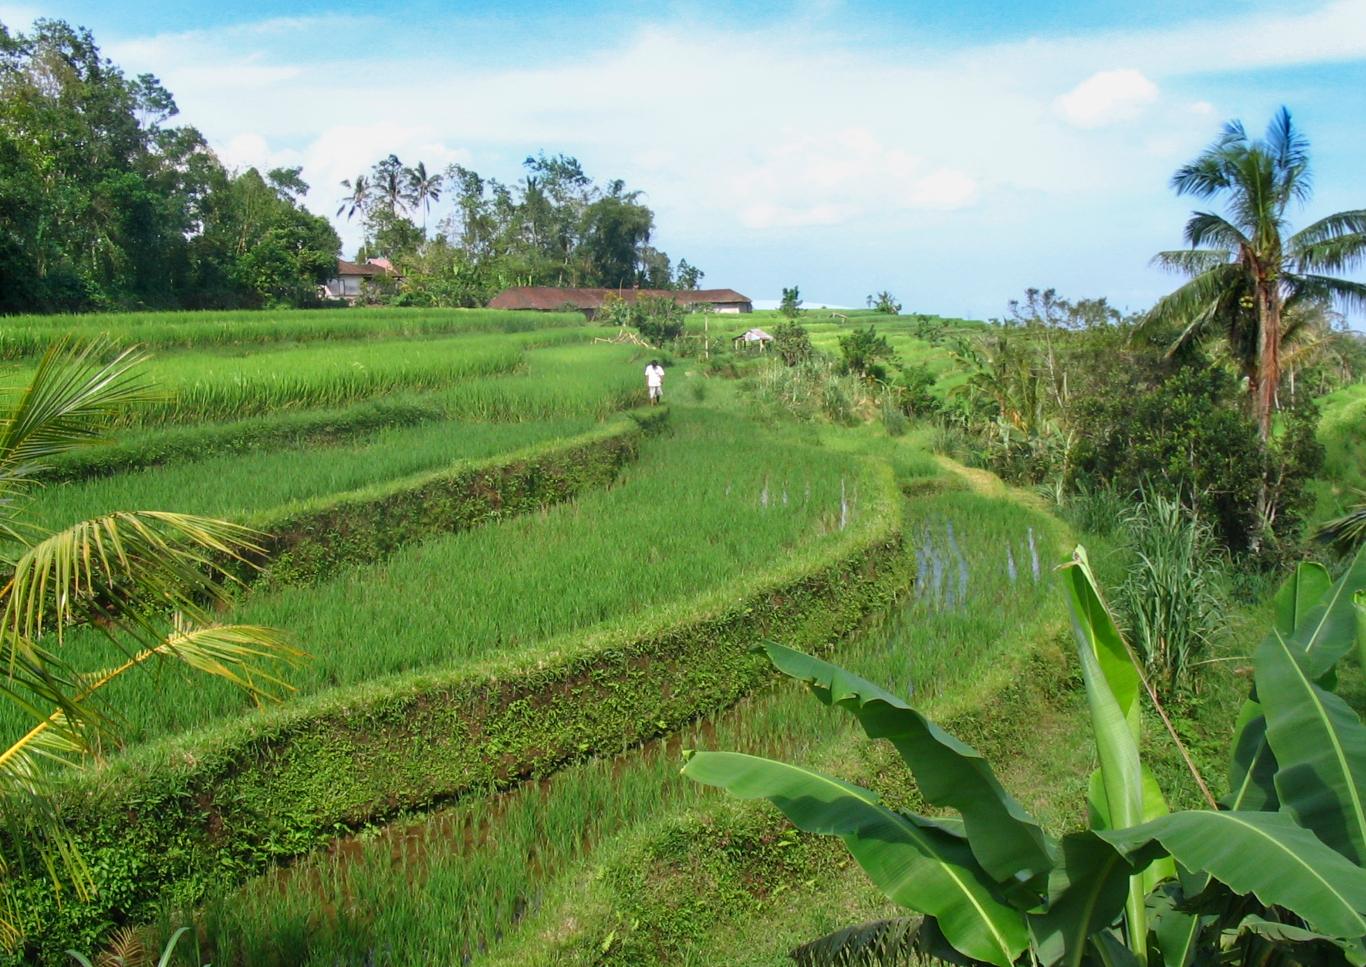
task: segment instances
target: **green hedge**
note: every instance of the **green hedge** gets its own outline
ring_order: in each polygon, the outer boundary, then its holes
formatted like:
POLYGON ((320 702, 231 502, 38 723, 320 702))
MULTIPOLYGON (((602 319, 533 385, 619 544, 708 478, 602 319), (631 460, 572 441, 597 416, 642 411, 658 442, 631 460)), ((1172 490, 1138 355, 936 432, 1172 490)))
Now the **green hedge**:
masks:
POLYGON ((663 408, 626 414, 597 429, 566 439, 549 441, 480 461, 463 461, 450 467, 335 495, 329 495, 254 517, 244 522, 262 532, 261 551, 252 561, 260 570, 237 569, 242 580, 263 580, 269 584, 306 582, 330 574, 340 566, 378 561, 402 547, 433 535, 468 529, 495 519, 524 513, 570 498, 587 489, 612 482, 624 464, 636 458, 643 435, 663 429, 669 412, 663 408))
POLYGON ((49 883, 37 878, 18 887, 34 958, 59 959, 63 948, 91 949, 110 924, 147 917, 163 897, 192 902, 208 885, 234 883, 284 859, 305 853, 339 833, 445 801, 549 774, 569 761, 642 742, 733 702, 771 675, 768 663, 751 650, 757 640, 777 635, 799 647, 814 647, 853 630, 866 615, 890 601, 911 566, 901 543, 901 501, 889 469, 879 466, 877 503, 831 545, 797 554, 736 587, 658 610, 646 619, 613 625, 472 665, 419 673, 302 699, 209 730, 145 746, 60 791, 65 810, 100 885, 96 902, 57 904, 49 883))

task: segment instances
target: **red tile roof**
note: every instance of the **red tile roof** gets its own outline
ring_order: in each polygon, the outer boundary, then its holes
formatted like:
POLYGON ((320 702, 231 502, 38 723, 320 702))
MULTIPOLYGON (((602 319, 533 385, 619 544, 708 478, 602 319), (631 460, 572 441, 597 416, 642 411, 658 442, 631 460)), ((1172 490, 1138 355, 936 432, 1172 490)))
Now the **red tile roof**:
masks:
POLYGON ((392 266, 387 264, 387 260, 377 260, 365 263, 357 263, 338 258, 337 262, 336 277, 349 276, 361 276, 370 277, 387 275, 393 272, 392 266))
POLYGON ((530 286, 506 289, 489 302, 489 308, 512 309, 558 310, 567 306, 577 309, 596 309, 601 307, 608 295, 616 295, 629 302, 641 297, 658 297, 671 299, 680 305, 750 303, 751 299, 731 289, 677 290, 582 288, 530 286))

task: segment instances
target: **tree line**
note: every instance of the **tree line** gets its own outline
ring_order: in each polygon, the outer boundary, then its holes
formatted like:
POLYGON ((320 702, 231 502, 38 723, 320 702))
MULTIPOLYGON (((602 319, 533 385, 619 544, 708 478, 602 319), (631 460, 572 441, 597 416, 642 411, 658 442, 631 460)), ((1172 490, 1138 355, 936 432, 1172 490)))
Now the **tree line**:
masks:
POLYGON ((340 240, 329 222, 303 209, 301 199, 308 189, 298 168, 228 172, 193 126, 173 124, 178 109, 170 92, 150 73, 130 78, 101 54, 90 33, 57 20, 38 20, 28 35, 0 27, 0 312, 84 311, 121 308, 190 308, 298 305, 316 299, 317 285, 333 273, 340 240))
POLYGON ((540 154, 525 159, 523 177, 510 185, 455 163, 442 172, 429 172, 424 162, 409 167, 392 153, 353 178, 343 181, 338 217, 360 219, 365 235, 359 258, 382 257, 394 264, 399 275, 367 283, 366 300, 407 305, 481 305, 503 288, 514 285, 586 286, 614 288, 694 289, 704 274, 682 258, 675 267, 669 255, 651 244, 655 215, 620 178, 598 185, 573 156, 540 154), (431 233, 427 230, 431 208, 444 197, 452 204, 431 233))
MULTIPOLYGON (((25 34, 0 25, 0 313, 191 308, 263 308, 317 304, 322 283, 334 275, 342 241, 327 218, 309 212, 302 203, 309 190, 301 168, 228 170, 195 127, 178 123, 174 96, 151 73, 130 77, 103 55, 89 30, 42 18, 25 34)), ((399 271, 366 287, 367 301, 417 305, 479 306, 508 285, 695 288, 703 273, 651 245, 655 214, 619 178, 598 185, 572 156, 542 154, 526 160, 524 177, 509 185, 456 164, 434 173, 421 163, 408 167, 392 153, 347 182, 337 217, 361 220, 365 236, 357 258, 387 257, 399 271), (455 204, 429 231, 428 221, 444 195, 455 204)))

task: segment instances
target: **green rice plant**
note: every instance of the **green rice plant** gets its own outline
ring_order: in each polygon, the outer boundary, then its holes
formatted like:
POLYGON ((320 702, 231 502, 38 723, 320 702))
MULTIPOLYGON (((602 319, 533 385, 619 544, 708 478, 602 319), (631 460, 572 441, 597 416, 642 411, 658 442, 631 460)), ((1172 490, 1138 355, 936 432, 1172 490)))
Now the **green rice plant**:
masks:
POLYGON ((1212 529, 1178 502, 1156 494, 1145 495, 1124 521, 1127 551, 1132 556, 1127 575, 1116 591, 1116 606, 1120 620, 1150 679, 1168 698, 1195 688, 1194 667, 1208 656, 1212 640, 1224 624, 1223 577, 1227 566, 1212 529))
POLYGON ((550 313, 479 309, 374 309, 344 311, 330 310, 147 312, 83 315, 10 316, 0 330, 0 359, 11 360, 39 356, 58 335, 89 339, 105 336, 120 344, 136 343, 147 349, 179 349, 365 339, 385 339, 468 333, 523 332, 546 329, 583 327, 585 319, 581 313, 550 313))
MULTIPOLYGON (((616 757, 572 766, 546 781, 492 798, 474 797, 415 824, 405 822, 360 838, 208 902, 198 926, 217 964, 324 964, 374 961, 400 963, 495 960, 514 939, 529 940, 530 962, 555 962, 555 954, 545 948, 545 926, 565 918, 554 899, 556 882, 573 882, 601 864, 620 839, 708 802, 706 791, 678 776, 677 758, 680 748, 742 746, 775 755, 796 755, 854 739, 854 731, 831 717, 789 684, 781 683, 675 737, 616 757)), ((969 607, 944 608, 909 591, 901 602, 838 647, 842 662, 893 682, 945 716, 973 706, 982 689, 1012 676, 1011 660, 1039 629, 1020 615, 1039 615, 1053 588, 1048 574, 1008 581, 1004 547, 1022 543, 1033 527, 1054 551, 1060 542, 1055 523, 1035 510, 964 491, 950 491, 908 502, 911 532, 933 529, 941 541, 948 521, 959 521, 957 541, 970 569, 969 607)), ((163 930, 182 920, 186 912, 169 908, 163 930)))
MULTIPOLYGON (((473 378, 516 371, 524 364, 523 350, 587 341, 594 329, 564 329, 541 332, 277 347, 243 355, 201 351, 177 353, 154 359, 147 367, 147 376, 165 398, 130 411, 121 422, 126 427, 240 418, 294 408, 335 406, 396 392, 445 388, 473 378)), ((12 371, 22 378, 25 370, 12 371)))
POLYGON ((632 347, 580 344, 531 350, 524 357, 526 371, 463 380, 450 387, 422 393, 396 393, 335 408, 275 412, 251 418, 191 426, 163 426, 124 430, 115 442, 76 450, 60 457, 44 480, 76 480, 219 455, 335 443, 367 436, 382 430, 448 420, 544 421, 578 416, 599 418, 644 401, 632 347))
MULTIPOLYGON (((291 674, 291 684, 305 694, 423 667, 443 667, 505 651, 534 648, 553 637, 610 621, 620 621, 715 589, 793 550, 829 540, 861 512, 860 487, 865 468, 858 460, 765 433, 755 425, 704 412, 684 412, 673 435, 650 446, 611 489, 538 513, 412 546, 381 564, 350 569, 327 582, 248 597, 234 613, 241 620, 287 627, 314 660, 291 674)), ((134 740, 175 732, 249 711, 236 696, 195 683, 192 699, 184 679, 145 676, 108 696, 134 740)), ((2 718, 0 735, 18 725, 2 718)))
POLYGON ((34 522, 52 530, 121 508, 169 509, 248 522, 254 514, 316 497, 358 489, 383 481, 394 480, 455 463, 506 453, 543 441, 580 434, 596 423, 591 417, 569 417, 542 421, 498 424, 448 421, 385 429, 365 439, 332 446, 220 455, 46 488, 34 506, 34 522))

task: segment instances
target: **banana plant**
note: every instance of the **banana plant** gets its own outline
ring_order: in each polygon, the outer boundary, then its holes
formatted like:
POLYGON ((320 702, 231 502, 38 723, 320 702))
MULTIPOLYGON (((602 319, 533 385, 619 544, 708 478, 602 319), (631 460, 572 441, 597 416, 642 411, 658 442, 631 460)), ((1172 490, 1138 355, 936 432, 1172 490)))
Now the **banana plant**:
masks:
POLYGON ((1100 766, 1090 785, 1090 827, 1061 837, 1050 836, 1004 788, 985 759, 900 698, 830 663, 774 643, 764 648, 779 671, 806 683, 817 700, 853 713, 869 738, 890 741, 908 767, 926 805, 953 814, 933 817, 889 807, 872 790, 798 766, 731 752, 693 752, 682 773, 743 798, 767 798, 804 831, 838 836, 876 885, 915 916, 843 931, 793 952, 802 963, 845 962, 852 945, 875 950, 880 936, 955 963, 1188 967, 1207 963, 1366 965, 1366 727, 1332 689, 1335 667, 1366 629, 1357 595, 1366 585, 1366 550, 1335 584, 1318 566, 1302 565, 1276 596, 1276 624, 1254 654, 1254 686, 1231 749, 1230 793, 1221 807, 1172 813, 1139 756, 1143 676, 1102 598, 1081 547, 1062 573, 1100 766))

